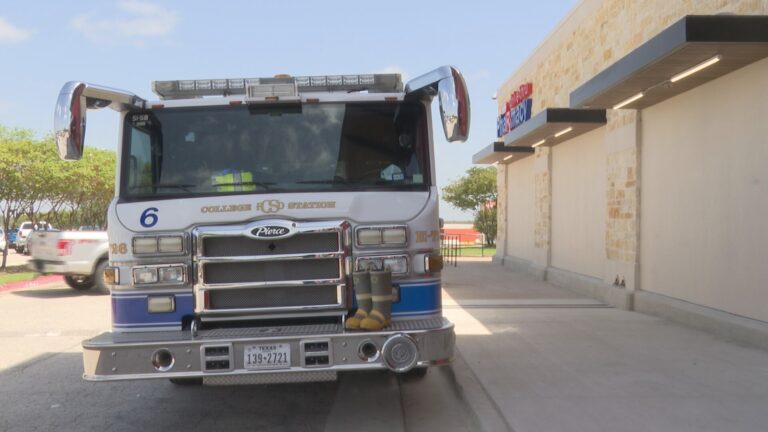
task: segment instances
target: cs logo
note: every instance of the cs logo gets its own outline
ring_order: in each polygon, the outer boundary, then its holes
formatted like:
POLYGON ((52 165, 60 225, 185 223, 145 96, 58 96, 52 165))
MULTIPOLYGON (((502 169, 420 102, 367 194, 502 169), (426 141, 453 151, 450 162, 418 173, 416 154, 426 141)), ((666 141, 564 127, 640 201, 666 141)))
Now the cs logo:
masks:
POLYGON ((256 204, 256 208, 257 210, 268 214, 275 213, 285 208, 285 204, 279 200, 272 199, 270 200, 265 200, 256 204))

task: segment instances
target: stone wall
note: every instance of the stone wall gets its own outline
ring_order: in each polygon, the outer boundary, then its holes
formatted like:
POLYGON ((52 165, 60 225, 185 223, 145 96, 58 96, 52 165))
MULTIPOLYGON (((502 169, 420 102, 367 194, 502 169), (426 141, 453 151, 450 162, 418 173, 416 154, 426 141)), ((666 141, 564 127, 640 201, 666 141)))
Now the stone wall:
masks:
POLYGON ((497 93, 500 113, 511 92, 525 82, 533 82, 533 115, 547 107, 568 107, 570 92, 684 16, 697 14, 708 15, 725 13, 746 14, 768 14, 768 0, 582 0, 529 58, 524 65, 502 84, 497 93))

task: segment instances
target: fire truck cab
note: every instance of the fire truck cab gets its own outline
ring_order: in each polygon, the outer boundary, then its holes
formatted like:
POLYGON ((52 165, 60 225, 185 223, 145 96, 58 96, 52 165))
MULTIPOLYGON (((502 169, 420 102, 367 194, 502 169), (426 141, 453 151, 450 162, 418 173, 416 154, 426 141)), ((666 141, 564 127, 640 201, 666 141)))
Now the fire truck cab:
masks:
POLYGON ((112 330, 83 341, 85 380, 96 381, 169 378, 176 382, 201 379, 206 384, 245 384, 333 380, 339 371, 385 369, 400 373, 425 373, 427 366, 448 364, 454 355, 454 325, 442 316, 440 238, 430 104, 438 96, 443 130, 448 141, 465 141, 471 117, 465 80, 457 69, 446 65, 403 84, 399 74, 337 75, 231 79, 154 81, 152 86, 158 100, 147 101, 132 93, 81 82, 66 82, 59 96, 55 116, 55 136, 61 159, 76 160, 82 156, 87 110, 109 107, 121 114, 115 196, 108 209, 109 263, 104 276, 111 288, 112 330), (369 271, 385 272, 391 281, 391 320, 379 331, 345 329, 345 320, 356 312, 357 304, 352 274, 369 271))

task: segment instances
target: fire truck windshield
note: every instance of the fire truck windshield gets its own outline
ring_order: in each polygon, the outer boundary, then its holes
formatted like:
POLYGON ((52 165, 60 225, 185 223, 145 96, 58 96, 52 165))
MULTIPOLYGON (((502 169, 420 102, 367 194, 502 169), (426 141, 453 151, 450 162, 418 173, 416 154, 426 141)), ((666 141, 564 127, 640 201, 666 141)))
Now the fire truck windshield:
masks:
POLYGON ((430 184, 426 108, 419 102, 367 103, 330 103, 295 105, 246 105, 160 109, 128 112, 125 119, 120 197, 133 200, 243 193, 367 190, 425 190, 430 184))

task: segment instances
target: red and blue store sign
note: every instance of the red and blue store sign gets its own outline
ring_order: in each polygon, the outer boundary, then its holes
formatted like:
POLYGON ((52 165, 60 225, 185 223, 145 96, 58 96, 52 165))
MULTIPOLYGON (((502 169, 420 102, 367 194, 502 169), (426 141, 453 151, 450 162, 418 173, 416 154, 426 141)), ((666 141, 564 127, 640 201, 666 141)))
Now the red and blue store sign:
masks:
POLYGON ((531 118, 532 106, 532 101, 531 96, 533 91, 533 87, 532 83, 527 83, 522 85, 515 91, 511 94, 509 99, 505 104, 505 111, 497 118, 497 136, 501 137, 513 130, 520 125, 531 118))

